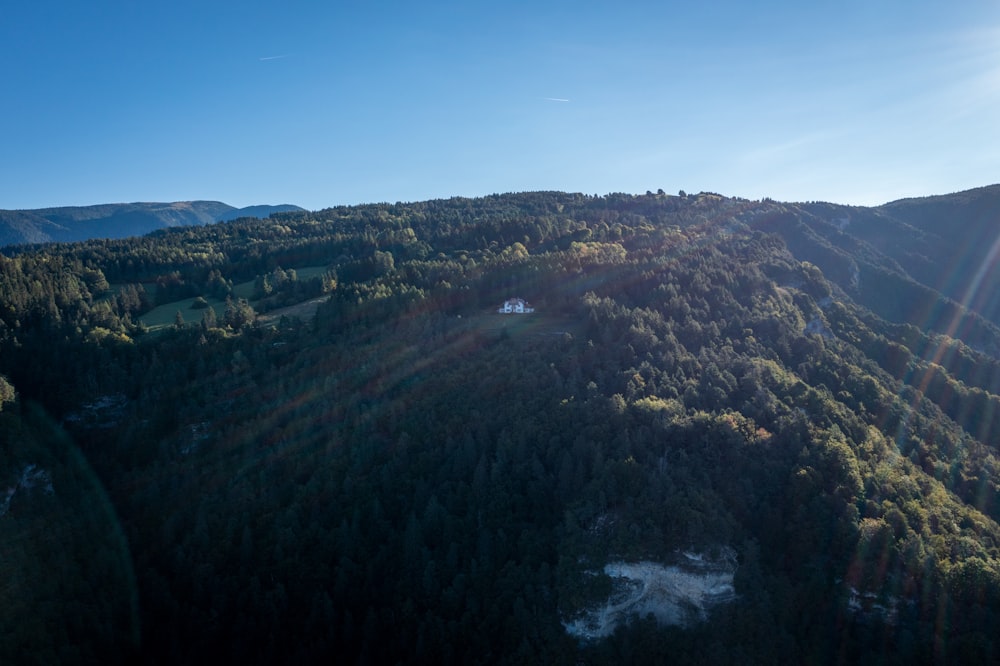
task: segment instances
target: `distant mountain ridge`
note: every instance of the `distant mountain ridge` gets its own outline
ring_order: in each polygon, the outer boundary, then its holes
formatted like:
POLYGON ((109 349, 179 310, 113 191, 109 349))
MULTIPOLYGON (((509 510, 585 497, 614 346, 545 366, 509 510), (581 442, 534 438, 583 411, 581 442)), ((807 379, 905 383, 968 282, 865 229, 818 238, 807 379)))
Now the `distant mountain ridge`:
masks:
POLYGON ((49 242, 69 242, 99 238, 120 238, 143 235, 158 229, 170 227, 210 224, 245 217, 267 218, 273 213, 305 210, 292 204, 270 205, 257 205, 239 208, 217 201, 189 201, 165 203, 151 202, 127 203, 72 207, 59 207, 29 210, 0 210, 0 246, 49 242))
MULTIPOLYGON (((780 214, 764 215, 757 223, 765 230, 780 234, 797 258, 813 263, 855 299, 890 321, 907 322, 948 333, 959 312, 967 309, 1000 327, 1000 294, 993 287, 1000 278, 1000 265, 995 259, 1000 250, 1000 184, 950 194, 899 200, 875 207, 847 206, 820 202, 784 205, 780 214)), ((975 322, 966 318, 964 325, 973 327, 963 332, 969 343, 983 344, 975 322)))

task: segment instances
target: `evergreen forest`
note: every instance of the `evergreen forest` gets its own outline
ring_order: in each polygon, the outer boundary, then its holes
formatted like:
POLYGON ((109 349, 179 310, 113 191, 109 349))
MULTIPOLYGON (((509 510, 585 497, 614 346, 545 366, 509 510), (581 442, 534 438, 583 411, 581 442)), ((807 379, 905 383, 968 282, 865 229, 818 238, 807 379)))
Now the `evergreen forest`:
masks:
POLYGON ((1000 186, 870 208, 733 198, 711 193, 582 194, 539 192, 285 212, 200 226, 166 228, 140 237, 10 246, 0 252, 0 664, 372 663, 707 664, 959 664, 1000 662, 1000 300, 996 257, 1000 186), (600 638, 576 635, 568 628, 596 603, 627 588, 604 567, 613 561, 672 564, 683 556, 729 561, 733 593, 703 611, 689 603, 682 622, 667 623, 643 611, 630 613, 600 638), (527 300, 534 312, 507 316, 496 311, 510 297, 527 300))

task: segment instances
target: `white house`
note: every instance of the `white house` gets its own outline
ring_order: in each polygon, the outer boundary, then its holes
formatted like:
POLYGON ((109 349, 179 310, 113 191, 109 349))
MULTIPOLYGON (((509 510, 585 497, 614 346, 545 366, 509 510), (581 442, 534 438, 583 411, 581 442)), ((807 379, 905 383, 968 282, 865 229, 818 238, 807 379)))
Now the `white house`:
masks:
POLYGON ((530 307, 522 298, 511 298, 506 300, 502 306, 498 308, 497 312, 503 314, 522 314, 534 312, 534 308, 530 307))

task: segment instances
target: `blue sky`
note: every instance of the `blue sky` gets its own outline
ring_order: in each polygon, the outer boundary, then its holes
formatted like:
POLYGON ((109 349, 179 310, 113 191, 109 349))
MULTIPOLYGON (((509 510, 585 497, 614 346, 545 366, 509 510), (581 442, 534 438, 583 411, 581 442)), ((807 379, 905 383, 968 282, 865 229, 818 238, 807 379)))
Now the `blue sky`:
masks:
POLYGON ((995 0, 805 2, 474 2, 446 3, 176 0, 172 2, 38 0, 5 4, 0 17, 0 209, 115 202, 214 199, 237 205, 291 202, 314 210, 332 205, 553 189, 591 193, 704 190, 735 196, 876 204, 907 196, 945 193, 1000 182, 1000 5, 995 0))

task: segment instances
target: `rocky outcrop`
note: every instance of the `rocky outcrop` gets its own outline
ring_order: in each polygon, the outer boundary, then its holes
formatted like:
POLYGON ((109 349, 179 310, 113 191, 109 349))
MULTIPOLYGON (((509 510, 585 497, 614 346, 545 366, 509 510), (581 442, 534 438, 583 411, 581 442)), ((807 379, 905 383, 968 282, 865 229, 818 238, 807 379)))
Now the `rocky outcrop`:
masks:
POLYGON ((627 562, 622 561, 610 562, 604 566, 602 573, 613 580, 613 593, 604 603, 578 611, 571 619, 564 621, 564 626, 569 634, 585 640, 596 639, 611 635, 618 626, 633 616, 644 617, 651 614, 661 624, 682 626, 705 619, 713 606, 732 601, 736 597, 733 581, 736 568, 735 553, 726 548, 719 556, 709 558, 699 553, 687 552, 680 554, 675 563, 668 565, 649 561, 627 562))

